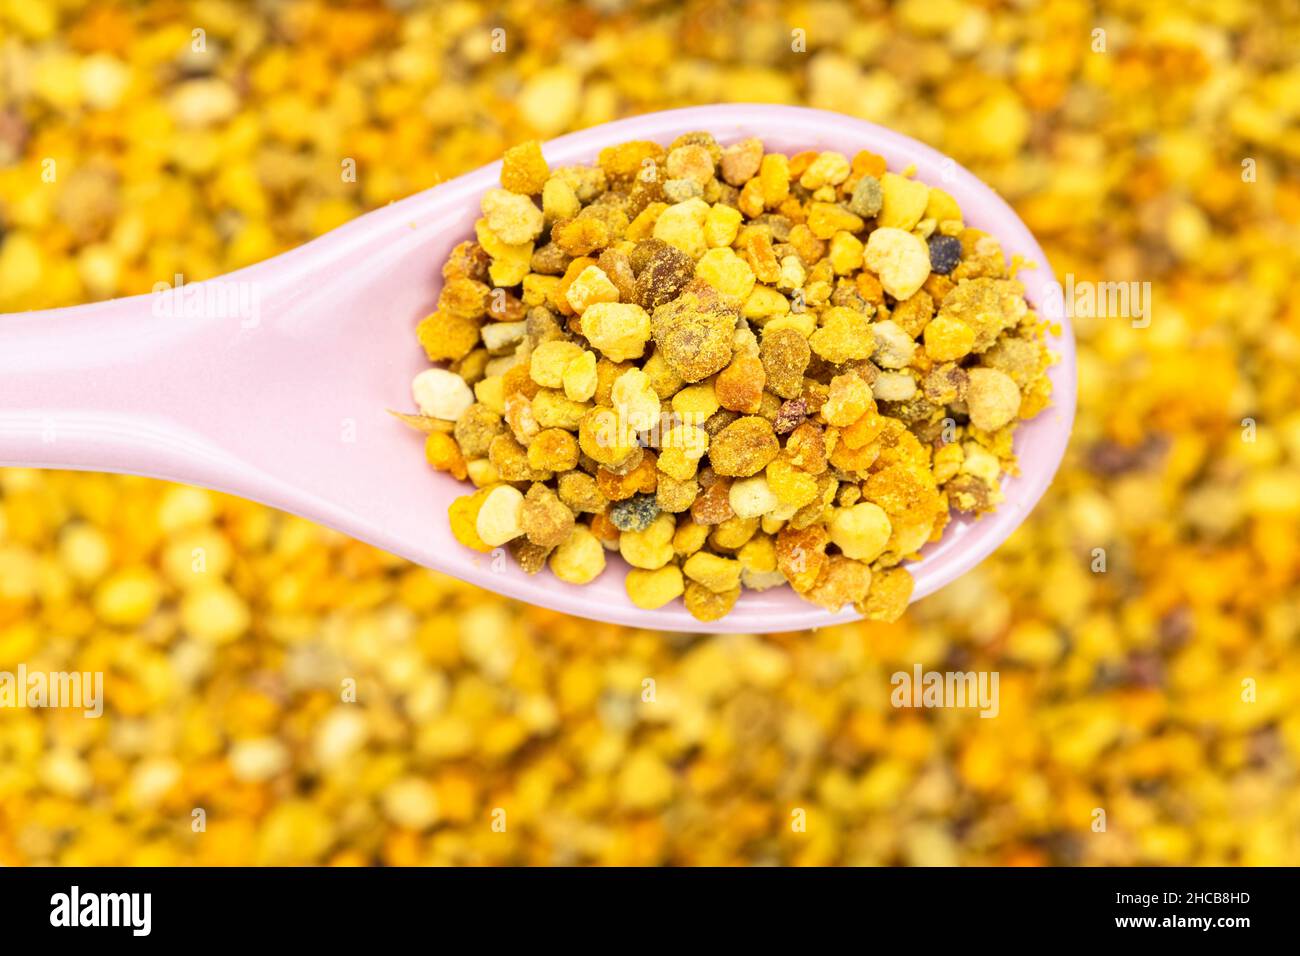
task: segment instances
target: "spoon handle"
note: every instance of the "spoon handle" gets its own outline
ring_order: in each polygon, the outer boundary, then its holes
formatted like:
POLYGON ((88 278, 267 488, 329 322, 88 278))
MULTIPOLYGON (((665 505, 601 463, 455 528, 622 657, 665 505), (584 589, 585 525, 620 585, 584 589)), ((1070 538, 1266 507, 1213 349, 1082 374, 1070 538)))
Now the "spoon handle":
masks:
POLYGON ((138 379, 140 353, 154 355, 161 346, 158 323, 151 322, 150 296, 139 296, 88 305, 0 317, 0 465, 63 468, 100 468, 106 470, 129 470, 124 453, 128 448, 143 449, 150 444, 147 430, 123 418, 132 396, 124 393, 145 387, 147 380, 138 379))
MULTIPOLYGON (((342 386, 337 377, 386 341, 381 320, 388 315, 413 315, 430 300, 435 258, 426 251, 430 235, 469 235, 478 206, 463 201, 476 188, 464 181, 445 184, 360 217, 303 246, 225 276, 189 284, 179 275, 148 294, 47 311, 0 315, 0 466, 59 468, 138 474, 235 490, 281 456, 249 456, 251 446, 283 416, 300 423, 342 386), (294 395, 287 395, 286 371, 295 373, 294 395), (367 330, 358 320, 368 315, 379 324, 367 330), (311 375, 297 355, 317 363, 311 375), (291 408, 286 398, 303 399, 291 408)), ((353 409, 400 407, 405 398, 366 402, 358 396, 353 409)), ((402 344, 411 349, 409 329, 402 344)))
POLYGON ((206 323, 191 321, 176 310, 185 300, 170 293, 156 293, 67 308, 0 316, 0 465, 119 472, 206 483, 231 464, 229 456, 202 438, 193 426, 203 420, 203 405, 215 401, 214 376, 199 376, 183 357, 195 354, 191 345, 206 323))

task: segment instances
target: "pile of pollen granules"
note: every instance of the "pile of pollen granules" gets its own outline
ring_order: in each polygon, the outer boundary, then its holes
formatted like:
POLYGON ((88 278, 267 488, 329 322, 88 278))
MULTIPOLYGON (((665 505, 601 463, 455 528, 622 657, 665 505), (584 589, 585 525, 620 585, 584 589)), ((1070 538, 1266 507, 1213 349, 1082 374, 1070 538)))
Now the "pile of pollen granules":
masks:
POLYGON ((761 589, 788 584, 807 600, 834 611, 849 603, 870 619, 895 620, 907 606, 914 582, 901 563, 941 536, 953 510, 978 516, 1001 502, 1000 475, 1015 469, 1011 432, 1049 401, 1047 325, 1028 305, 996 238, 966 226, 951 195, 895 172, 870 152, 767 153, 756 137, 724 147, 706 132, 683 134, 668 147, 641 141, 605 148, 594 166, 549 167, 535 141, 506 151, 499 187, 484 194, 475 239, 454 247, 436 308, 416 332, 430 361, 448 365, 420 372, 412 386, 419 414, 401 417, 425 432, 428 463, 478 487, 449 508, 453 533, 467 547, 486 553, 504 545, 530 574, 545 566, 566 583, 587 584, 604 571, 607 551, 618 551, 629 565, 626 590, 635 605, 652 610, 679 598, 699 621, 717 620, 733 607, 743 587, 761 589))

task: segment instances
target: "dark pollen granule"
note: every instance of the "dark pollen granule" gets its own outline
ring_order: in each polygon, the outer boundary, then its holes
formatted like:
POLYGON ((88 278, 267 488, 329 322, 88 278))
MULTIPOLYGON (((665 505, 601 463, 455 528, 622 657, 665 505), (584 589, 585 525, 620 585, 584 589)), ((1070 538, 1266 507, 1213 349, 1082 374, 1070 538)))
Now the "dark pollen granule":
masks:
POLYGON ((611 523, 621 531, 626 532, 642 532, 660 515, 656 494, 638 494, 614 504, 610 508, 609 516, 611 523))
POLYGON ((776 434, 781 435, 790 433, 807 418, 807 404, 804 398, 798 398, 785 401, 780 407, 776 420, 773 425, 773 429, 776 434))
POLYGON ((949 275, 961 261, 962 246, 960 240, 952 236, 937 234, 930 237, 928 244, 932 271, 937 274, 949 275))
POLYGON ((666 243, 655 240, 638 243, 629 257, 630 264, 636 276, 633 301, 649 311, 674 300, 694 275, 695 263, 691 257, 666 243))

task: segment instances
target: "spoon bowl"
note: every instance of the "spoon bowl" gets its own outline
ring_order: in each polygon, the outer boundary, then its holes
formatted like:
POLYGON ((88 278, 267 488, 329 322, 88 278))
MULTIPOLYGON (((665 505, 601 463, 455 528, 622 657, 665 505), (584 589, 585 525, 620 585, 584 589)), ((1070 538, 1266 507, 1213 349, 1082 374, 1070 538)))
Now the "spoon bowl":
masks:
MULTIPOLYGON (((449 530, 447 505, 472 487, 427 467, 422 437, 386 412, 412 409, 410 382, 428 363, 414 336, 415 323, 432 310, 441 286, 440 265, 454 245, 472 235, 482 193, 498 184, 499 162, 360 217, 297 249, 216 279, 186 285, 182 278, 149 294, 88 305, 0 317, 0 465, 131 473, 212 488, 306 517, 415 562, 503 595, 578 616, 656 630, 764 633, 817 627, 857 620, 851 608, 834 614, 804 601, 787 587, 744 592, 730 615, 705 625, 691 617, 679 601, 653 612, 635 607, 625 595, 623 561, 614 553, 604 574, 587 586, 565 585, 545 570, 530 577, 506 557, 477 554, 457 543, 449 530)), ((1042 251, 1012 209, 980 180, 945 156, 901 134, 833 112, 747 103, 658 112, 595 127, 548 142, 542 149, 552 167, 593 162, 602 147, 640 138, 667 143, 682 133, 706 129, 724 144, 757 135, 769 150, 791 153, 809 149, 872 150, 897 171, 914 164, 918 179, 946 190, 960 203, 966 223, 999 238, 1005 253, 1038 264, 1020 275, 1030 305, 1044 309, 1056 282, 1042 251)), ((914 599, 930 594, 986 558, 1024 519, 1052 480, 1068 441, 1075 405, 1074 340, 1066 318, 1050 345, 1061 359, 1051 370, 1054 404, 1016 430, 1020 474, 1004 478, 1005 503, 975 522, 959 517, 908 566, 915 578, 914 599)))

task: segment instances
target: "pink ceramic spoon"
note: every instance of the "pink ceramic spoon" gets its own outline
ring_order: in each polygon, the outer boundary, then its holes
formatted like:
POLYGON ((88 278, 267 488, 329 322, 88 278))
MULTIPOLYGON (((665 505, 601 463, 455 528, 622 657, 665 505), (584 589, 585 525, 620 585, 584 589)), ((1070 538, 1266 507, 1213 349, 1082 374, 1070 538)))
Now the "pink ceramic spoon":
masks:
MULTIPOLYGON (((646 628, 690 631, 775 632, 853 621, 851 608, 834 615, 806 602, 786 587, 744 594, 730 616, 702 626, 678 602, 657 611, 638 610, 625 596, 623 564, 615 553, 601 578, 584 588, 563 584, 546 571, 529 577, 508 558, 495 560, 458 545, 448 529, 447 504, 471 487, 430 469, 423 460, 423 438, 385 412, 413 409, 409 382, 428 364, 413 335, 416 322, 431 310, 440 288, 440 264, 452 246, 471 235, 482 193, 497 184, 499 162, 368 214, 288 253, 171 295, 145 295, 70 308, 0 317, 0 465, 132 473, 218 489, 309 518, 421 564, 504 595, 574 615, 646 628)), ((709 130, 724 144, 757 134, 772 151, 869 149, 885 157, 892 171, 915 165, 918 178, 947 190, 959 202, 968 223, 999 237, 1006 252, 1038 263, 1038 270, 1022 273, 1029 301, 1041 307, 1054 280, 1043 253, 1018 217, 991 189, 941 154, 905 136, 847 116, 810 109, 746 104, 680 109, 611 123, 553 140, 543 150, 552 166, 592 162, 602 147, 638 138, 667 143, 686 131, 709 130)), ((1006 503, 980 521, 956 520, 910 569, 916 577, 915 598, 929 594, 981 562, 1021 523, 1050 483, 1067 443, 1075 405, 1074 343, 1070 328, 1062 319, 1052 407, 1019 428, 1016 443, 1022 474, 1005 481, 1006 503)))

